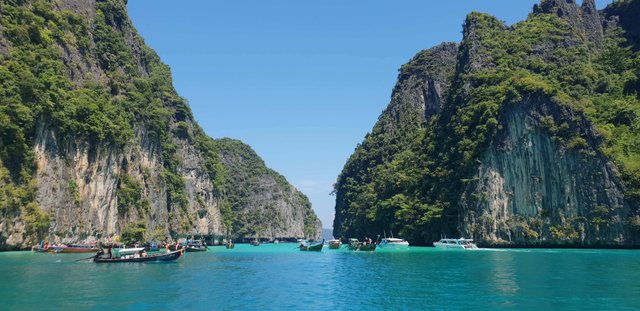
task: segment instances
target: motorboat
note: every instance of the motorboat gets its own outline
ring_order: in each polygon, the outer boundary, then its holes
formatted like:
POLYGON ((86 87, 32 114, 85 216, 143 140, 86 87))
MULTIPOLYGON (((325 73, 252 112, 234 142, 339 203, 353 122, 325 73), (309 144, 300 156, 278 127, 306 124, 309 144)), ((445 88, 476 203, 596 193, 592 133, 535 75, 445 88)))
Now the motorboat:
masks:
POLYGON ((379 244, 378 246, 382 249, 407 249, 409 246, 409 242, 403 239, 399 238, 383 238, 379 244))
POLYGON ((460 239, 452 239, 444 238, 432 244, 438 249, 455 250, 465 250, 478 249, 478 247, 474 244, 472 239, 458 238, 460 239))

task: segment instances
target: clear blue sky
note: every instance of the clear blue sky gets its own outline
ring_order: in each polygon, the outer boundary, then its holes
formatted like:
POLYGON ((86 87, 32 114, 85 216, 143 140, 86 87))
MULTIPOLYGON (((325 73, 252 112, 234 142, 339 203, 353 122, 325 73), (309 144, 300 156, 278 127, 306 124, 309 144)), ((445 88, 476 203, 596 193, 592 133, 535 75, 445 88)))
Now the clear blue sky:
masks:
MULTIPOLYGON (((196 119, 208 134, 215 138, 228 137, 241 140, 253 147, 269 166, 285 176, 293 185, 308 195, 325 228, 332 227, 335 198, 331 196, 332 186, 346 161, 356 146, 370 130, 389 101, 399 67, 419 51, 446 41, 460 41, 462 24, 467 12, 476 11, 489 13, 510 24, 525 19, 536 0, 402 0, 307 1, 293 0, 271 1, 218 1, 202 0, 180 1, 161 0, 145 1, 130 0, 128 4, 130 15, 136 27, 145 40, 172 69, 174 84, 180 95, 188 100, 196 119)), ((599 0, 599 9, 612 1, 599 0)))

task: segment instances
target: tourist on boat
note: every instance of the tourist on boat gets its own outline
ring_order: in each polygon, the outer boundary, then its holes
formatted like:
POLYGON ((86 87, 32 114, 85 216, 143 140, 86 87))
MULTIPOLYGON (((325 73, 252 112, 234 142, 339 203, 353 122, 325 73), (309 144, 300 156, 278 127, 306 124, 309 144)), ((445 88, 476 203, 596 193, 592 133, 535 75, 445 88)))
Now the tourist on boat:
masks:
POLYGON ((107 251, 108 255, 108 258, 111 259, 112 257, 112 244, 110 244, 108 248, 108 253, 107 251))

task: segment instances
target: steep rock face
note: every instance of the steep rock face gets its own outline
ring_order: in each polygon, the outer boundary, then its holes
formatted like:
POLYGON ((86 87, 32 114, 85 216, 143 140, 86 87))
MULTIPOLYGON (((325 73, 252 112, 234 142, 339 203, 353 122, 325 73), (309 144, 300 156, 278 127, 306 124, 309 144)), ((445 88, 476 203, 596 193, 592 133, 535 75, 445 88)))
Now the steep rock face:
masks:
POLYGON ((528 238, 538 239, 542 245, 547 240, 573 238, 585 245, 619 245, 629 234, 624 221, 630 212, 624 201, 624 190, 614 164, 597 151, 597 137, 584 117, 578 116, 581 122, 572 126, 577 130, 583 130, 579 137, 588 138, 588 147, 579 150, 561 145, 546 126, 571 122, 570 111, 541 98, 532 98, 521 104, 506 108, 502 116, 503 129, 495 138, 482 157, 475 178, 479 181, 470 187, 461 197, 462 217, 460 232, 465 236, 475 237, 493 244, 526 243, 528 238))
MULTIPOLYGON (((640 141, 640 124, 637 117, 640 110, 640 91, 636 23, 640 1, 619 1, 598 13, 593 0, 584 1, 580 7, 572 0, 543 0, 526 20, 509 27, 494 17, 479 13, 469 13, 463 28, 463 39, 453 60, 443 64, 442 72, 452 72, 440 93, 444 95, 439 109, 429 118, 424 119, 424 102, 420 96, 407 96, 405 106, 411 107, 401 119, 425 121, 417 131, 406 131, 385 141, 384 131, 376 131, 382 120, 400 120, 387 115, 397 110, 393 100, 370 134, 347 162, 336 184, 336 214, 334 236, 342 233, 373 236, 391 228, 416 244, 428 245, 443 235, 472 237, 484 245, 607 247, 637 247, 640 243, 640 218, 639 201, 640 171, 637 166, 640 150, 635 147, 640 141)), ((429 77, 416 76, 413 85, 428 84, 429 77)), ((404 82, 399 79, 394 94, 404 82)))
MULTIPOLYGON (((225 173, 228 167, 242 165, 243 157, 223 162, 222 147, 206 135, 195 122, 189 108, 173 89, 169 69, 138 35, 126 13, 125 2, 120 0, 66 0, 53 3, 46 1, 1 1, 0 11, 3 15, 0 39, 0 81, 5 86, 0 109, 0 239, 0 249, 20 248, 43 239, 53 242, 86 242, 119 236, 131 225, 143 226, 145 239, 172 239, 188 235, 228 235, 242 237, 241 229, 265 237, 281 236, 294 237, 318 237, 321 226, 307 199, 282 178, 282 182, 275 184, 268 178, 264 183, 269 185, 243 193, 242 202, 232 205, 228 189, 243 191, 232 186, 232 172, 225 173), (283 218, 267 218, 261 214, 251 223, 239 223, 234 232, 225 219, 233 219, 235 213, 249 213, 261 210, 267 206, 278 206, 283 218), (254 226, 280 229, 267 232, 254 226)), ((245 178, 265 179, 251 171, 245 178)), ((267 170, 262 160, 257 167, 267 170)), ((233 146, 228 152, 238 152, 233 146)))
POLYGON ((216 141, 219 145, 229 184, 226 195, 231 208, 235 211, 233 219, 229 220, 229 226, 232 232, 254 237, 277 238, 309 237, 317 239, 321 236, 321 223, 314 213, 306 196, 289 184, 283 176, 265 166, 263 162, 251 147, 239 141, 230 139, 221 139, 216 141))
POLYGON ((408 63, 401 68, 397 83, 394 88, 389 106, 383 113, 375 127, 381 127, 384 132, 391 132, 395 129, 401 129, 405 127, 411 127, 422 126, 432 116, 438 113, 443 107, 445 98, 444 93, 449 86, 449 82, 453 73, 452 66, 457 53, 457 43, 444 43, 433 48, 420 52, 408 63), (416 120, 412 119, 417 115, 421 118, 416 120))
POLYGON ((596 8, 595 0, 584 0, 581 7, 577 6, 574 0, 546 0, 538 4, 534 5, 533 11, 535 14, 550 13, 555 14, 568 22, 568 23, 575 31, 586 35, 590 42, 598 46, 602 45, 603 30, 601 17, 596 8))
POLYGON ((637 18, 640 14, 640 2, 636 1, 616 1, 602 12, 604 19, 605 30, 610 31, 614 31, 622 29, 624 30, 624 36, 628 38, 636 47, 636 50, 640 45, 640 25, 637 21, 637 18))
MULTIPOLYGON (((420 135, 420 131, 426 126, 428 120, 439 112, 445 104, 445 92, 449 87, 455 67, 455 62, 458 46, 454 43, 444 43, 430 49, 422 51, 400 69, 397 83, 393 90, 389 105, 380 116, 371 133, 367 135, 364 142, 358 147, 343 169, 335 186, 336 198, 336 212, 334 220, 334 237, 364 236, 363 227, 371 226, 371 219, 363 214, 351 214, 348 207, 353 204, 367 204, 371 202, 363 202, 362 196, 350 195, 344 190, 371 182, 374 178, 372 169, 389 161, 398 154, 404 151, 409 143, 420 135)), ((379 230, 387 230, 391 228, 380 227, 379 230)), ((373 187, 363 191, 373 191, 373 187)))

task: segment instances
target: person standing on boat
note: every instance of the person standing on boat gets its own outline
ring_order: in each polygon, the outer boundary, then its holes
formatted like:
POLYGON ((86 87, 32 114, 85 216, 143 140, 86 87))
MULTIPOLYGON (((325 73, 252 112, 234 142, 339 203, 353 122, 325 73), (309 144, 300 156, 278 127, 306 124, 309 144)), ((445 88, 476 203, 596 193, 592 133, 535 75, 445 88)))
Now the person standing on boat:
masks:
POLYGON ((112 257, 112 248, 113 244, 110 244, 108 248, 108 258, 111 259, 112 257))

